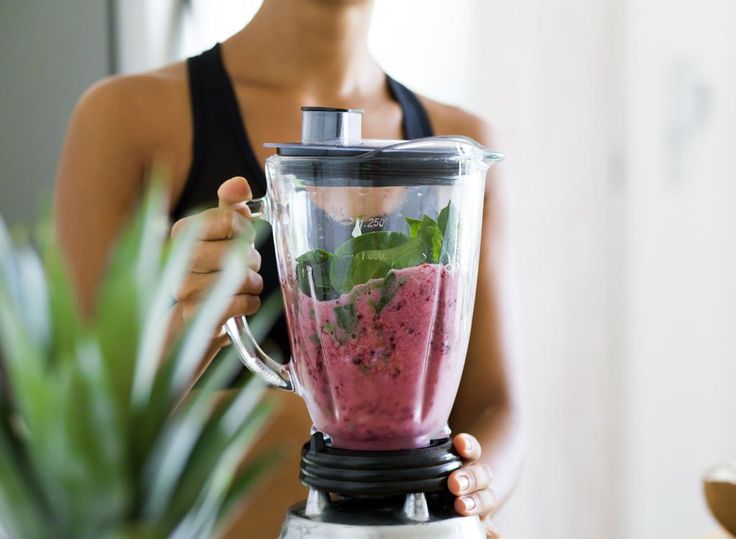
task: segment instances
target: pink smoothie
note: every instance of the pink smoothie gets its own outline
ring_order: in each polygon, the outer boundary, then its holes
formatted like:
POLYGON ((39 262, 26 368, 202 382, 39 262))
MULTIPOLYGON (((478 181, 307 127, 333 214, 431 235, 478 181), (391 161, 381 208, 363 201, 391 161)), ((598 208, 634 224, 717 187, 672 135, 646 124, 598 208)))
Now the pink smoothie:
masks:
POLYGON ((295 353, 294 367, 315 428, 331 437, 333 446, 347 449, 386 450, 423 447, 432 439, 448 435, 447 422, 458 388, 466 352, 464 339, 458 340, 459 327, 456 274, 446 266, 424 264, 394 272, 395 276, 387 280, 376 280, 355 287, 351 292, 333 300, 317 301, 299 291, 288 309, 295 353))

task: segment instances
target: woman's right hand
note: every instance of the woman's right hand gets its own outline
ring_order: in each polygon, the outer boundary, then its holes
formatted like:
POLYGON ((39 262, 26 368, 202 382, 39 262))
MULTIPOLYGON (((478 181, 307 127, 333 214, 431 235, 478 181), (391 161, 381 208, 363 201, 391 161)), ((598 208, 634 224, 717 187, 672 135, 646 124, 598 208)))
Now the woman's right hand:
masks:
MULTIPOLYGON (((189 272, 182 286, 174 295, 182 318, 185 323, 196 314, 199 306, 218 279, 224 259, 231 249, 235 238, 249 234, 251 244, 255 235, 250 212, 245 203, 253 197, 247 181, 241 177, 235 177, 224 182, 218 190, 219 207, 206 210, 197 215, 181 219, 173 225, 171 233, 172 239, 179 234, 193 218, 204 219, 204 226, 195 247, 189 272)), ((261 256, 252 244, 247 250, 245 263, 248 269, 242 284, 223 317, 222 323, 235 316, 254 314, 260 307, 259 296, 263 288, 263 281, 259 273, 261 262, 261 256)), ((213 338, 224 338, 224 330, 218 325, 218 332, 213 338)))

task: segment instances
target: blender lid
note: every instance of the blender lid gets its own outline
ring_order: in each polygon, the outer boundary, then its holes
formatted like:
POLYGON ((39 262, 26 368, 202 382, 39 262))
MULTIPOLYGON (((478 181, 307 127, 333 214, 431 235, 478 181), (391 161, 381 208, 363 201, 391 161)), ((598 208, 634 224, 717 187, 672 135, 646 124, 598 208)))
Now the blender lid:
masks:
POLYGON ((302 107, 302 142, 268 143, 263 146, 276 149, 276 155, 268 159, 277 160, 283 172, 295 175, 304 181, 321 183, 333 177, 349 184, 364 185, 367 180, 373 185, 404 185, 452 183, 464 175, 484 171, 490 164, 503 158, 501 154, 490 151, 468 137, 460 136, 437 136, 411 140, 378 140, 362 138, 362 110, 322 107, 302 107))
POLYGON ((458 157, 467 157, 471 149, 483 152, 482 159, 501 160, 503 155, 488 151, 471 138, 462 136, 436 136, 408 141, 398 140, 362 139, 362 110, 311 106, 301 107, 302 116, 301 142, 275 143, 267 143, 263 146, 276 149, 278 155, 286 157, 351 157, 360 156, 380 150, 383 159, 438 159, 458 157))

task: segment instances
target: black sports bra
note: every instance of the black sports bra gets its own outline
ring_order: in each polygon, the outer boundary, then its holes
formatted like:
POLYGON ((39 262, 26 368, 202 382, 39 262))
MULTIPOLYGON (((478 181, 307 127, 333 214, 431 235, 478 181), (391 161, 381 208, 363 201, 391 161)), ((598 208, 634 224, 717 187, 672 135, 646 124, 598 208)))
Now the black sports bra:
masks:
MULTIPOLYGON (((193 122, 193 158, 192 165, 181 196, 171 216, 175 220, 193 212, 217 205, 217 190, 222 181, 239 175, 248 179, 255 197, 264 196, 266 189, 266 180, 262 164, 258 162, 247 134, 232 82, 223 64, 220 45, 216 44, 212 49, 188 60, 189 84, 193 122)), ((426 110, 413 92, 387 75, 388 90, 402 108, 404 138, 411 139, 433 136, 433 130, 426 110)), ((277 271, 273 242, 267 239, 260 247, 264 287, 263 298, 267 297, 280 286, 277 271)), ((270 346, 277 346, 284 358, 290 357, 289 342, 285 318, 281 315, 267 336, 270 346)))

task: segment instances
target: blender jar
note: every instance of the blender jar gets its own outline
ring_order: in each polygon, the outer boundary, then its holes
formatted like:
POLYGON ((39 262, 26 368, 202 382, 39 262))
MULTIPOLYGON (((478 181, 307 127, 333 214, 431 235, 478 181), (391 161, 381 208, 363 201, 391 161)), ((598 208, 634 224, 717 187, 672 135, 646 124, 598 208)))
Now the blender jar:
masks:
POLYGON ((439 137, 395 142, 360 140, 360 112, 341 109, 304 108, 302 143, 272 145, 279 152, 267 160, 268 196, 250 203, 252 211, 272 224, 293 356, 288 365, 279 365, 266 356, 253 340, 243 317, 230 320, 226 327, 245 364, 275 385, 299 393, 305 401, 316 431, 321 431, 334 447, 359 450, 389 450, 425 447, 432 440, 449 436, 447 422, 458 388, 467 351, 476 287, 484 190, 487 168, 502 157, 463 137, 439 137))

